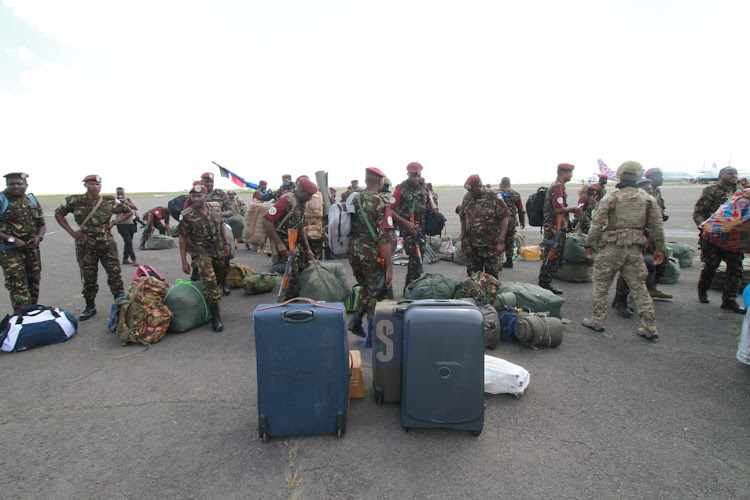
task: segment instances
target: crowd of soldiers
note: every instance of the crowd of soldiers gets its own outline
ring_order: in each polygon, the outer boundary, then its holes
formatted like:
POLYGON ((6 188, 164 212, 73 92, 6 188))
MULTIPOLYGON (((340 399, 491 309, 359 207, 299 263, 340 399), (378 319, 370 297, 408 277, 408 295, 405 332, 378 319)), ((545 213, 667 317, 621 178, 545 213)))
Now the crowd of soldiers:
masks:
MULTIPOLYGON (((658 338, 652 298, 672 298, 656 287, 665 269, 664 223, 668 218, 660 188, 664 178, 661 169, 644 170, 638 162, 624 162, 617 171, 619 182, 612 192, 606 193, 606 177, 582 191, 578 204, 568 207, 566 187, 576 167, 565 162, 558 165, 556 179, 545 193, 543 230, 545 245, 537 284, 557 294, 563 293, 551 285, 562 257, 566 234, 578 227, 588 234, 584 254, 594 265, 593 315, 584 319, 582 325, 598 332, 604 331, 607 312, 607 297, 612 281, 619 275, 613 306, 623 317, 633 316, 627 297, 633 298, 642 323, 637 333, 650 341, 658 338)), ((436 194, 422 176, 423 166, 416 161, 406 165, 406 178, 391 191, 391 180, 378 168, 366 168, 364 190, 354 180, 340 198, 353 204, 351 243, 347 256, 361 290, 357 307, 348 324, 349 330, 371 341, 372 319, 377 301, 392 295, 393 257, 399 230, 408 259, 405 287, 422 276, 426 215, 438 210, 436 194), (362 326, 368 320, 367 332, 362 326)), ((86 306, 78 319, 86 320, 96 315, 98 263, 105 269, 109 288, 114 300, 124 294, 120 261, 110 229, 116 226, 124 241, 122 264, 138 264, 132 245, 137 207, 120 187, 115 196, 101 195, 101 177, 91 174, 83 179, 85 194, 67 196, 55 211, 56 222, 74 239, 86 306), (65 217, 71 213, 79 229, 72 228, 65 217)), ((177 230, 183 272, 202 282, 215 332, 223 329, 219 309, 220 296, 230 294, 225 280, 229 262, 229 242, 223 219, 247 212, 248 205, 233 192, 214 188, 214 174, 206 172, 194 183, 180 208, 177 230)), ((513 241, 516 227, 524 228, 526 216, 521 198, 505 176, 496 191, 484 183, 475 173, 465 180, 466 195, 456 210, 461 222, 460 242, 467 256, 467 275, 482 271, 498 277, 503 267, 513 267, 513 241)), ((38 301, 41 273, 39 250, 46 228, 42 209, 35 197, 27 192, 27 173, 8 173, 6 179, 0 223, 0 260, 14 313, 38 301)), ((283 175, 281 188, 272 192, 263 180, 253 195, 253 201, 274 200, 261 222, 269 238, 275 263, 285 262, 294 249, 290 244, 290 232, 297 231, 300 247, 283 299, 295 297, 299 292, 298 275, 315 257, 305 231, 305 205, 318 191, 318 186, 305 174, 292 181, 291 175, 283 175)), ((722 249, 699 238, 703 266, 698 286, 698 301, 708 303, 707 291, 721 260, 727 263, 727 278, 720 308, 737 313, 745 313, 736 301, 742 277, 742 253, 722 249)), ((734 192, 746 186, 733 167, 726 167, 720 171, 718 182, 705 188, 694 209, 693 219, 699 228, 734 192)), ((169 232, 170 208, 157 206, 144 214, 141 250, 153 231, 169 232)), ((329 188, 330 202, 335 202, 337 191, 329 188)))

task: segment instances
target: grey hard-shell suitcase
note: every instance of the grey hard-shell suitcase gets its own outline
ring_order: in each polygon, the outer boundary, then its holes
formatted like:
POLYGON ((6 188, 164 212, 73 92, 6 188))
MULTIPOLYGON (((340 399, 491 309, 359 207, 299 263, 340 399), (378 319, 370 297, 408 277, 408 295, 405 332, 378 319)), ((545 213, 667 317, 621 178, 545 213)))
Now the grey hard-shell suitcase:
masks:
POLYGON ((484 319, 482 313, 471 303, 458 300, 419 300, 414 302, 404 311, 401 423, 407 431, 411 428, 445 428, 471 431, 474 436, 479 436, 483 428, 484 418, 484 319))
POLYGON ((373 320, 374 327, 372 337, 372 367, 374 395, 377 403, 397 403, 401 402, 402 365, 403 314, 410 301, 385 300, 377 303, 373 320))

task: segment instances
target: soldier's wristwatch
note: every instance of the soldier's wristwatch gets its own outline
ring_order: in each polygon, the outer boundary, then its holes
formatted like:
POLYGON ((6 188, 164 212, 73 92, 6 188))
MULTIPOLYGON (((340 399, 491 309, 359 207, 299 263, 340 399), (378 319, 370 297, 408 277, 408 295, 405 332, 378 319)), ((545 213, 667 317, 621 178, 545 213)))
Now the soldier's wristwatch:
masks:
POLYGON ((13 237, 8 237, 6 241, 11 244, 15 242, 15 238, 13 237))

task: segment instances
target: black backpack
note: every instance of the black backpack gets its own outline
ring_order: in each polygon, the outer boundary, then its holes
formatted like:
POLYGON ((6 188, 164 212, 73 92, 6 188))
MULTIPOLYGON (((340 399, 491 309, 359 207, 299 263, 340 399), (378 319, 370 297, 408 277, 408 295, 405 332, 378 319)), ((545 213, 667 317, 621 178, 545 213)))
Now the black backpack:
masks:
POLYGON ((546 187, 540 187, 536 192, 529 196, 526 205, 526 210, 530 226, 541 227, 544 221, 544 205, 547 189, 546 187))
POLYGON ((180 216, 183 209, 186 201, 190 197, 187 195, 181 195, 176 197, 169 201, 167 207, 171 217, 178 222, 180 220, 180 216))
POLYGON ((440 212, 435 212, 427 211, 425 218, 425 234, 431 236, 437 236, 441 234, 445 225, 446 219, 440 212))

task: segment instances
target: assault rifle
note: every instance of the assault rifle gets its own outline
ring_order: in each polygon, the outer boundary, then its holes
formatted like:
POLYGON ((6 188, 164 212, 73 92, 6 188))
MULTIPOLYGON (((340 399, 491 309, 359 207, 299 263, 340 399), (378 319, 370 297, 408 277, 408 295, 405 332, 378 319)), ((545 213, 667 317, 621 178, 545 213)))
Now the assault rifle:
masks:
POLYGON ((380 243, 378 243, 379 256, 377 259, 377 263, 381 265, 382 270, 382 274, 378 282, 377 286, 377 290, 381 296, 386 297, 389 299, 394 300, 394 296, 392 287, 386 288, 386 277, 387 269, 384 257, 383 256, 384 254, 380 243))
MULTIPOLYGON (((421 253, 420 244, 420 240, 417 233, 412 235, 415 246, 415 255, 418 259, 421 267, 423 267, 423 261, 421 253)), ((412 223, 416 226, 415 217, 412 212, 409 217, 412 223)))
POLYGON ((296 248, 298 233, 298 229, 288 229, 289 251, 289 257, 288 257, 277 300, 280 304, 285 298, 285 294, 290 285, 290 281, 293 277, 293 270, 297 255, 296 254, 296 248))
POLYGON ((564 218, 564 214, 556 214, 556 232, 551 240, 545 240, 540 243, 540 247, 549 249, 547 256, 543 265, 546 268, 549 264, 550 260, 554 261, 556 258, 556 249, 562 234, 564 233, 564 229, 562 227, 562 223, 564 218))

